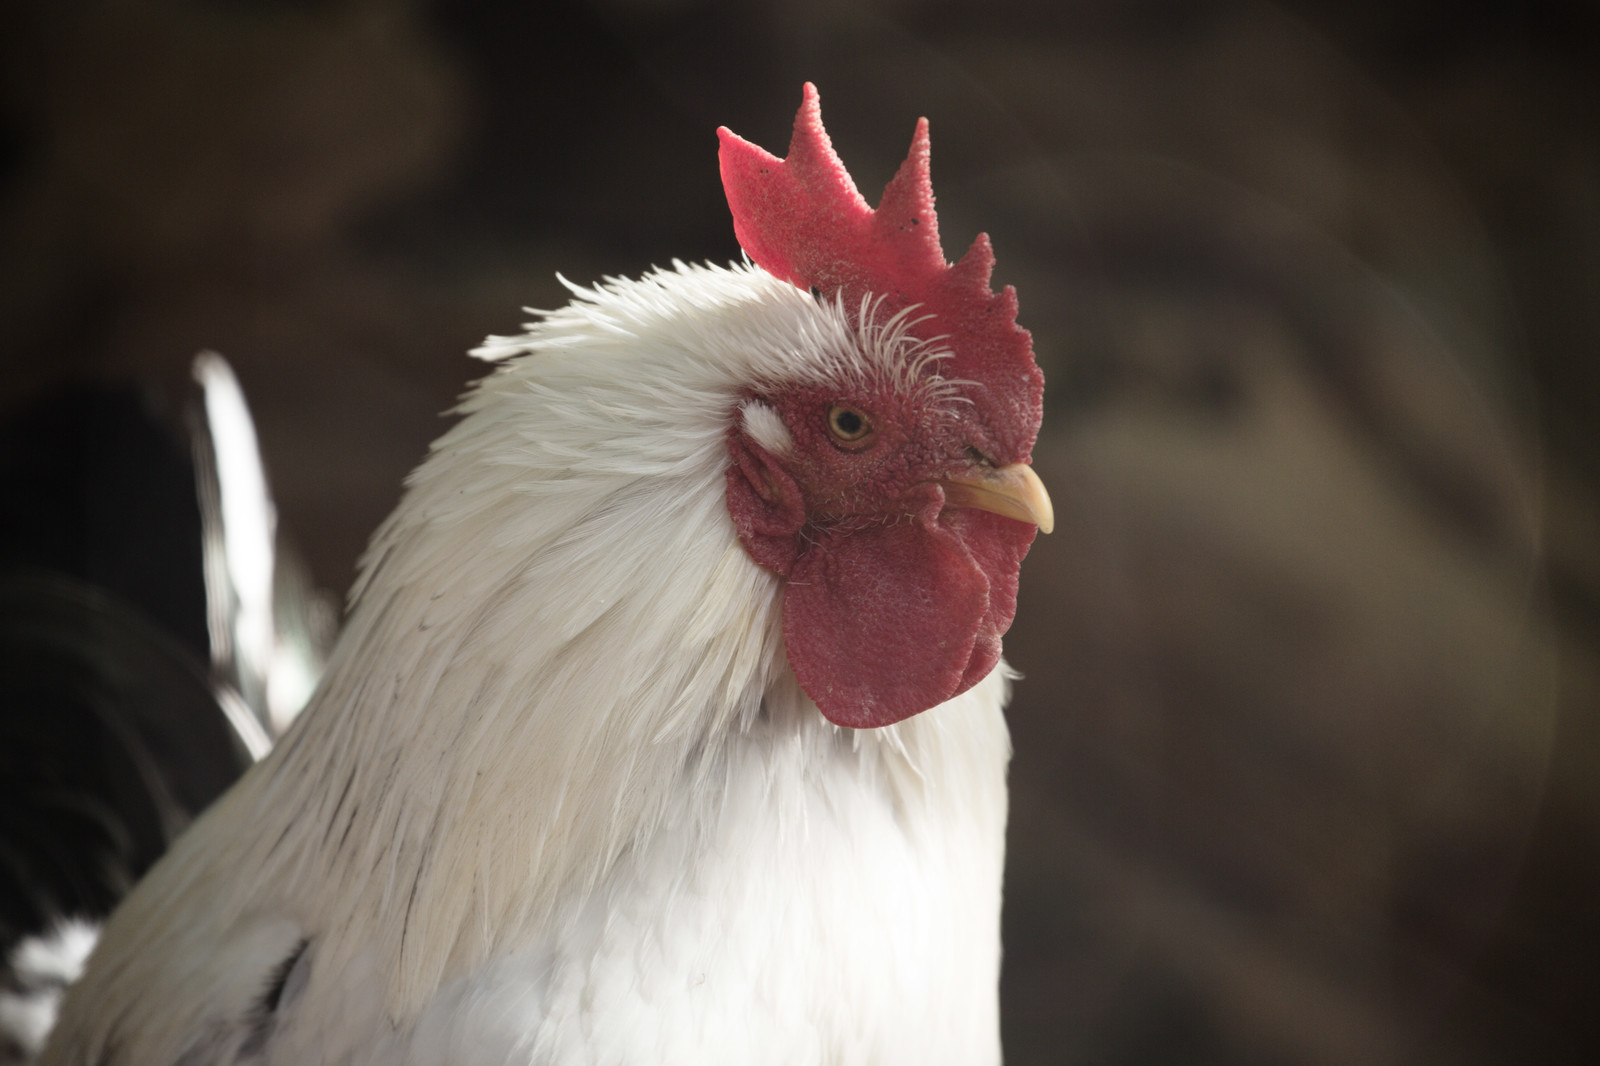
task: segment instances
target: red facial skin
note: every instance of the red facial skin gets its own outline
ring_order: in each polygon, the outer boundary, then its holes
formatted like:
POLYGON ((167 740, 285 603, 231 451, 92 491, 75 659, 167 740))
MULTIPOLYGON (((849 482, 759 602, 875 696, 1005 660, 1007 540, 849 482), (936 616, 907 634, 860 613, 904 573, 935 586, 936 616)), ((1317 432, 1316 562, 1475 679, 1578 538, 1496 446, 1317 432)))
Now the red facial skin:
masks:
POLYGON ((977 510, 948 508, 938 478, 969 472, 980 464, 1025 461, 1027 457, 1007 455, 966 404, 921 404, 881 388, 850 395, 819 388, 805 388, 759 397, 777 410, 794 439, 793 455, 773 456, 734 426, 728 441, 733 462, 727 476, 727 503, 743 547, 757 564, 785 578, 783 626, 788 658, 802 687, 832 723, 853 728, 872 728, 895 723, 956 696, 987 676, 1000 658, 1001 638, 1014 616, 1020 562, 1038 530, 1031 524, 977 510), (874 431, 861 442, 840 441, 829 429, 828 412, 841 402, 867 415, 874 431))

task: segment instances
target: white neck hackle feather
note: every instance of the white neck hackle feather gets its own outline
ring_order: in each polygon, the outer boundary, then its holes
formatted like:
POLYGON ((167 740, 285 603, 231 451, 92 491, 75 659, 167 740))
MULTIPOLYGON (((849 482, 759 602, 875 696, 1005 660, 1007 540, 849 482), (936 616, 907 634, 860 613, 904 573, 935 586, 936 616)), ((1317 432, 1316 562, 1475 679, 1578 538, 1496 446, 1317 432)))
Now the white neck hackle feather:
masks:
MULTIPOLYGON (((993 715, 924 713, 887 729, 853 733, 827 724, 795 686, 782 652, 780 579, 753 564, 740 547, 724 503, 728 428, 751 386, 835 380, 875 369, 943 387, 928 366, 940 354, 906 336, 903 317, 881 327, 853 325, 846 313, 746 264, 728 269, 679 265, 635 281, 609 279, 513 338, 492 338, 477 354, 499 364, 460 404, 464 418, 436 442, 366 555, 347 626, 312 704, 277 748, 178 844, 157 887, 136 891, 104 950, 125 979, 171 950, 174 926, 205 925, 192 935, 224 938, 258 914, 284 915, 316 938, 314 977, 359 965, 387 978, 382 1004, 390 1025, 404 1028, 444 984, 525 947, 562 916, 557 909, 592 892, 627 849, 639 850, 679 796, 695 795, 708 822, 721 807, 730 742, 778 714, 815 759, 847 757, 910 803, 1003 824, 1004 786, 989 770, 1007 744, 998 716, 999 688, 985 684, 993 715)), ((167 1023, 175 1030, 193 1020, 179 1007, 167 1023)))

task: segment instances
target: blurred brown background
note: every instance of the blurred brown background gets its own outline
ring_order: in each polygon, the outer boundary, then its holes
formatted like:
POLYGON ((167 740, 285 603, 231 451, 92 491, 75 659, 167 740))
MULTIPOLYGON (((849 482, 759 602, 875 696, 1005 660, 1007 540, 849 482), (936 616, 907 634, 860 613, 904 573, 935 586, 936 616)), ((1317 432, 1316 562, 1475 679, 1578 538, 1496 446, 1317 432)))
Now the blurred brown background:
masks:
POLYGON ((988 229, 1050 381, 1038 466, 1058 503, 1059 530, 1033 550, 1008 654, 1028 678, 1018 687, 1004 997, 1010 1063, 1580 1063, 1600 1052, 1600 492, 1600 84, 1590 3, 1133 0, 834 3, 636 0, 510 4, 308 0, 29 1, 0 12, 0 418, 68 382, 139 381, 150 407, 178 422, 192 354, 212 346, 233 360, 255 411, 283 522, 324 588, 343 590, 362 546, 475 367, 464 350, 563 299, 554 271, 576 280, 737 253, 717 178, 713 130, 722 123, 781 153, 804 79, 818 82, 834 143, 871 200, 902 157, 916 116, 929 116, 946 253, 988 229))

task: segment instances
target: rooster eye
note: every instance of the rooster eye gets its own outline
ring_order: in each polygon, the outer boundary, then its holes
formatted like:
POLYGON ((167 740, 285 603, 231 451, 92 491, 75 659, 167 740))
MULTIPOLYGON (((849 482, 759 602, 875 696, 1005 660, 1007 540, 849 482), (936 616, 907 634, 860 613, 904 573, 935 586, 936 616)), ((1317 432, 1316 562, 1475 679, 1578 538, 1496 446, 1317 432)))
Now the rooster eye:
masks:
POLYGON ((835 404, 829 410, 827 416, 827 424, 830 433, 838 443, 850 445, 860 445, 869 439, 873 432, 873 427, 867 416, 857 409, 843 404, 835 404))

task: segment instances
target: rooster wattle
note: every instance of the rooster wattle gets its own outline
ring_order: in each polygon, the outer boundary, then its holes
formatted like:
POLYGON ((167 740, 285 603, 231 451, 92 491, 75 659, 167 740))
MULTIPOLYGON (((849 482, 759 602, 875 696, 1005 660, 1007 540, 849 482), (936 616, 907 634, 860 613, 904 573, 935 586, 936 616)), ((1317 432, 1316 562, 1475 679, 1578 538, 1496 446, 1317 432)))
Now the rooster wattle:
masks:
POLYGON ((1051 506, 1028 461, 1041 416, 1042 381, 1011 290, 990 292, 991 251, 984 236, 953 266, 939 250, 924 122, 876 212, 861 199, 823 132, 815 90, 809 84, 783 161, 721 130, 723 180, 747 264, 685 266, 583 288, 516 338, 492 338, 476 353, 496 364, 408 482, 403 502, 374 536, 342 635, 309 707, 279 744, 185 834, 121 906, 64 1006, 45 1063, 361 1063, 998 1063, 999 914, 1008 750, 1000 641, 1014 614, 1019 564, 1051 506))

